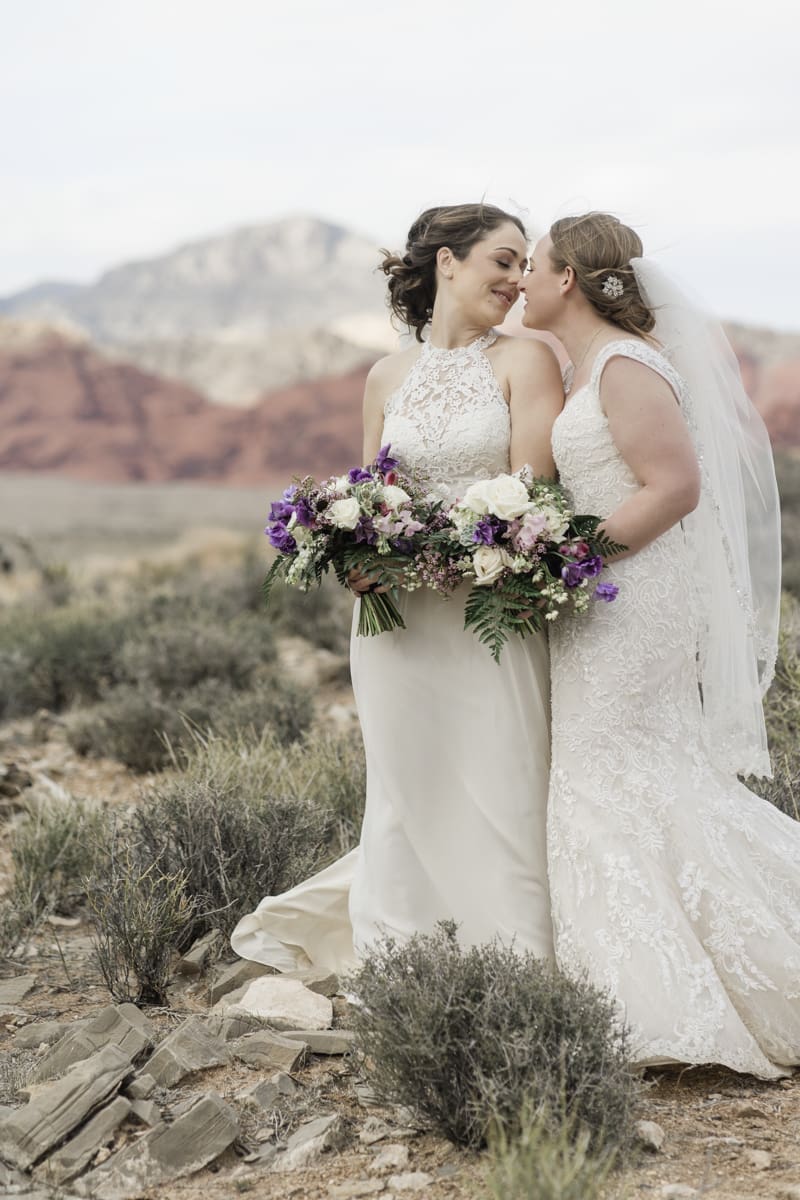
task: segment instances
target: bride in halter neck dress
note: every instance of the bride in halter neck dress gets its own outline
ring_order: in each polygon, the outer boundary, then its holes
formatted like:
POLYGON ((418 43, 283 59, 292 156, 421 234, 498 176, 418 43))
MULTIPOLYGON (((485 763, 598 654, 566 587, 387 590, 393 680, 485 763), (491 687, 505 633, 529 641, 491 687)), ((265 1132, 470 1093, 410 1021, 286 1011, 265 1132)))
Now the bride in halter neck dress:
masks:
POLYGON ((617 601, 552 629, 552 762, 548 824, 549 875, 557 962, 569 974, 583 974, 615 996, 632 1030, 632 1055, 639 1064, 713 1063, 772 1079, 800 1062, 800 825, 739 782, 737 774, 766 774, 769 766, 760 694, 771 678, 777 627, 780 547, 776 485, 766 430, 746 397, 728 344, 708 337, 709 322, 642 253, 639 236, 606 213, 560 220, 534 249, 531 272, 521 284, 527 303, 523 324, 554 332, 570 351, 576 370, 552 435, 556 464, 578 510, 602 514, 608 536, 629 548, 606 571, 619 588, 617 601), (647 338, 654 323, 664 351, 647 338), (748 551, 757 553, 756 570, 747 568, 748 551), (681 363, 683 379, 668 354, 681 363))
MULTIPOLYGON (((496 936, 548 959, 553 955, 545 839, 549 757, 549 654, 544 634, 510 641, 498 666, 464 623, 465 584, 448 601, 425 588, 400 597, 407 629, 351 640, 352 679, 367 758, 367 797, 360 846, 283 896, 269 897, 239 922, 231 941, 237 954, 285 970, 312 965, 342 971, 355 965, 359 950, 384 933, 402 939, 448 918, 458 923, 461 942, 475 945, 496 936)), ((364 407, 364 462, 372 460, 381 444, 390 443, 393 458, 453 501, 472 483, 529 464, 537 475, 554 475, 549 436, 564 399, 556 356, 540 342, 503 337, 494 330, 514 302, 528 252, 524 229, 516 219, 486 205, 429 209, 411 227, 405 256, 385 260, 393 310, 427 339, 376 363, 368 378, 364 407)), ((371 585, 371 580, 355 577, 354 591, 371 585)))

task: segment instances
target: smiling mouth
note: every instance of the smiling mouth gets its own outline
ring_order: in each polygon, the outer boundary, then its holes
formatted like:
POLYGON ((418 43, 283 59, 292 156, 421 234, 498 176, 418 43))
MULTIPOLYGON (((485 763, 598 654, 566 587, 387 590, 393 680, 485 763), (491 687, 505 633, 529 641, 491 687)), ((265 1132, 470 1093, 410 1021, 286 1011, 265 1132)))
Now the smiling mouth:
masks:
POLYGON ((502 301, 507 308, 511 307, 515 299, 506 293, 492 288, 492 294, 502 301))

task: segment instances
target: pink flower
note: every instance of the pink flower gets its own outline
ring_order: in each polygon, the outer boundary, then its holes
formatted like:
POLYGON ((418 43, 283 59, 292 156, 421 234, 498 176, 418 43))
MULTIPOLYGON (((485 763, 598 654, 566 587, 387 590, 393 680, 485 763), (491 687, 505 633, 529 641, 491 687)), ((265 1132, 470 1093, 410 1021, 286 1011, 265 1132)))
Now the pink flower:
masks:
POLYGON ((547 528, 547 518, 541 514, 535 513, 527 513, 523 516, 519 529, 511 540, 515 549, 524 553, 534 549, 541 534, 547 528))

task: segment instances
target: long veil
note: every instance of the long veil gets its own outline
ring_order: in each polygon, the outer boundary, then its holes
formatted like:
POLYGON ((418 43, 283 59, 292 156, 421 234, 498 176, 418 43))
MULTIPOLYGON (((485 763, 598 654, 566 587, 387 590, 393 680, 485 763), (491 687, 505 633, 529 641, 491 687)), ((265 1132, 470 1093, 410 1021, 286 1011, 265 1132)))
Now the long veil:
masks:
POLYGON ((698 677, 702 695, 705 743, 716 764, 729 772, 762 776, 771 774, 762 699, 775 673, 780 606, 780 507, 771 446, 764 423, 744 390, 735 356, 721 327, 655 263, 639 257, 631 262, 642 296, 656 315, 655 336, 686 385, 682 404, 701 464, 702 492, 698 508, 683 521, 692 560, 699 636, 698 677))

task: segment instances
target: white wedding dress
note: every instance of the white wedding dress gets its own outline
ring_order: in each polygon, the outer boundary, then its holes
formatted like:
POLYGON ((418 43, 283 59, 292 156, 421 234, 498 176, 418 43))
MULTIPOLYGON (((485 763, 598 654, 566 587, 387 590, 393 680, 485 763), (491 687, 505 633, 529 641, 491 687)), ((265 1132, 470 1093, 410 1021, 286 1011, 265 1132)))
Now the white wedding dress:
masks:
MULTIPOLYGON (((355 965, 360 951, 384 933, 402 940, 417 931, 430 932, 440 919, 456 920, 463 944, 479 944, 495 936, 551 959, 552 931, 548 892, 545 835, 549 756, 549 681, 547 644, 542 635, 510 640, 498 665, 472 632, 464 631, 465 583, 449 601, 425 588, 399 598, 407 628, 373 637, 356 637, 356 612, 351 643, 352 678, 366 752, 368 790, 360 847, 282 896, 265 898, 255 912, 242 918, 233 934, 232 946, 239 955, 286 970, 312 965, 342 971, 355 965)), ((386 401, 383 439, 404 468, 456 499, 473 481, 509 471, 510 416, 507 403, 484 351, 497 337, 492 330, 463 349, 445 350, 426 343, 402 386, 386 401)))
MULTIPOLYGON (((583 973, 617 998, 633 1032, 633 1056, 638 1063, 714 1063, 774 1079, 800 1060, 800 825, 714 765, 703 741, 695 659, 697 641, 691 598, 694 593, 684 532, 679 524, 639 552, 610 566, 603 576, 620 587, 616 602, 594 604, 585 618, 557 623, 551 632, 552 708, 552 762, 548 817, 548 858, 557 962, 570 974, 583 973)), ((615 354, 637 359, 664 377, 680 399, 683 385, 665 357, 639 340, 624 340, 602 347, 588 384, 570 396, 553 429, 553 450, 561 478, 579 512, 610 515, 639 485, 615 446, 598 396, 602 369, 615 354)))

